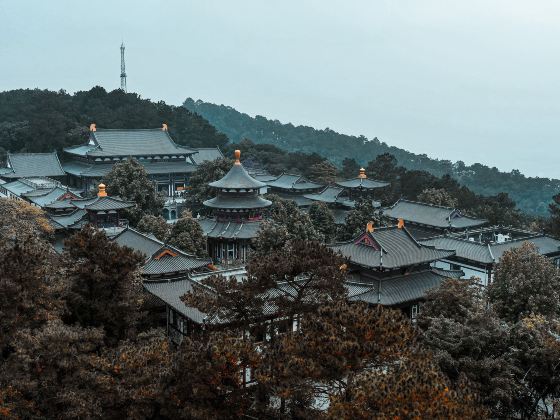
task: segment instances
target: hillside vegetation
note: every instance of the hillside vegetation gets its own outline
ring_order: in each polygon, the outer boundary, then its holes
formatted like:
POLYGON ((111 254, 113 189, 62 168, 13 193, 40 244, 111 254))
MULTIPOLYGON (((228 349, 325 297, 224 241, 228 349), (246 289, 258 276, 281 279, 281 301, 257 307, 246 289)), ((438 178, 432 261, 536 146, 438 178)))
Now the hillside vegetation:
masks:
POLYGON ((49 152, 87 141, 88 131, 90 123, 96 123, 99 128, 158 128, 165 122, 169 125, 170 134, 177 143, 195 147, 222 146, 227 142, 226 136, 219 132, 204 119, 180 106, 171 106, 161 102, 153 102, 132 93, 125 93, 120 90, 108 92, 101 87, 95 87, 90 90, 69 94, 62 90, 57 92, 37 89, 16 90, 0 92, 0 163, 5 156, 5 152, 49 152))
POLYGON ((238 142, 246 137, 257 143, 272 144, 292 152, 317 153, 340 166, 344 158, 355 158, 361 165, 365 165, 379 155, 389 153, 396 157, 399 165, 411 170, 425 170, 437 176, 449 175, 478 194, 485 195, 495 195, 502 192, 508 193, 522 211, 536 215, 547 215, 551 199, 560 189, 560 180, 555 179, 526 177, 516 170, 505 172, 478 163, 468 166, 461 161, 454 163, 450 161, 431 158, 424 154, 415 154, 396 147, 390 146, 376 138, 368 139, 363 136, 352 136, 338 133, 328 128, 319 130, 306 126, 295 126, 289 123, 285 124, 277 120, 271 120, 261 116, 252 117, 227 106, 214 104, 188 98, 184 104, 187 109, 202 116, 221 132, 225 133, 232 142, 238 142))

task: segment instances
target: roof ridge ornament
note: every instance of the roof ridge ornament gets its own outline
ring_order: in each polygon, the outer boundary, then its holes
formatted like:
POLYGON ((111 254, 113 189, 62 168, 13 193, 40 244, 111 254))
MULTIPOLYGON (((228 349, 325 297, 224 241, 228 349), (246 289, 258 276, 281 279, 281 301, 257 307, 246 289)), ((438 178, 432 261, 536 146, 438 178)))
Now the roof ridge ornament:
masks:
POLYGON ((240 165, 240 159, 241 151, 238 149, 237 148, 234 152, 235 161, 234 164, 236 165, 240 165))
POLYGON ((358 178, 361 179, 367 179, 367 176, 365 172, 365 168, 361 167, 363 168, 360 168, 358 178))
POLYGON ((161 130, 165 132, 169 131, 168 130, 168 126, 165 122, 164 124, 163 122, 161 130))
POLYGON ((373 232, 374 232, 374 223, 373 221, 369 221, 366 226, 366 231, 370 233, 373 232))
POLYGON ((98 187, 98 192, 97 196, 100 197, 107 197, 106 186, 105 184, 101 183, 100 183, 98 187))
POLYGON ((90 132, 96 132, 96 125, 95 123, 91 123, 89 129, 90 132))

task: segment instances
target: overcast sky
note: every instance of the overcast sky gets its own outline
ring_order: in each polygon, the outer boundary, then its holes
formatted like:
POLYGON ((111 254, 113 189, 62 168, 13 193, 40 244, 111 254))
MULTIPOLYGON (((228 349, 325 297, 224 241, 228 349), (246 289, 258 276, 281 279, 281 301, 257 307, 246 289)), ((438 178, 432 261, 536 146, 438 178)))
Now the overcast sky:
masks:
POLYGON ((128 88, 144 97, 180 105, 186 97, 230 105, 245 113, 357 135, 376 136, 389 144, 434 157, 484 163, 507 171, 516 168, 527 174, 560 178, 559 154, 560 112, 560 1, 552 0, 461 0, 357 0, 331 1, 281 0, 170 0, 160 1, 0 0, 0 90, 35 87, 75 91, 101 85, 110 90, 119 87, 121 39, 125 39, 128 88))

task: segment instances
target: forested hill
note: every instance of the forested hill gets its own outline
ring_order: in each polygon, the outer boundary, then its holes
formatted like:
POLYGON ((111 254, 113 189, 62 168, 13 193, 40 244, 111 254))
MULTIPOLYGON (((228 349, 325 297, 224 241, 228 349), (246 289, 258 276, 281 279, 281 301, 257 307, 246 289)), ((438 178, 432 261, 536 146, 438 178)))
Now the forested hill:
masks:
POLYGON ((0 92, 0 162, 4 159, 6 151, 15 152, 48 152, 87 141, 89 124, 96 123, 99 128, 160 128, 164 122, 168 124, 171 136, 177 143, 194 147, 222 146, 228 141, 225 135, 219 132, 204 119, 181 106, 173 106, 140 98, 136 93, 125 93, 120 90, 109 92, 99 86, 87 91, 78 92, 72 95, 62 91, 57 92, 37 89, 16 90, 0 92))
POLYGON ((526 177, 516 170, 508 173, 480 164, 467 166, 461 161, 454 163, 450 161, 431 158, 424 154, 415 154, 399 148, 391 146, 379 140, 341 134, 329 129, 319 130, 306 126, 295 126, 289 123, 284 124, 277 120, 271 120, 261 116, 251 117, 231 107, 198 101, 188 98, 184 104, 186 108, 201 115, 219 130, 227 135, 231 141, 236 142, 246 137, 257 143, 269 143, 290 151, 315 152, 327 158, 339 166, 345 157, 356 159, 360 164, 364 165, 382 153, 390 153, 396 157, 400 165, 410 169, 422 169, 438 176, 449 174, 478 194, 489 195, 506 192, 514 199, 520 209, 528 213, 539 215, 548 215, 548 204, 553 196, 560 191, 560 180, 555 179, 526 177))

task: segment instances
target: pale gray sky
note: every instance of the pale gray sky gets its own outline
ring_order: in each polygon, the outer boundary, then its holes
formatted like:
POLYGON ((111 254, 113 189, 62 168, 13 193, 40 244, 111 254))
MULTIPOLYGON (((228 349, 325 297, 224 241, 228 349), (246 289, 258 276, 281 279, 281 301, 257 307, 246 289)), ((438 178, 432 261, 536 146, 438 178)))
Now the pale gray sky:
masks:
POLYGON ((505 170, 518 169, 527 174, 560 178, 558 135, 560 131, 560 2, 555 0, 421 0, 284 0, 280 1, 246 0, 87 1, 83 0, 0 0, 0 90, 34 87, 83 91, 98 83, 108 89, 119 87, 119 47, 122 38, 126 43, 128 87, 144 97, 179 104, 187 97, 230 105, 251 115, 259 114, 278 120, 380 138, 390 144, 435 157, 483 163, 505 170))

